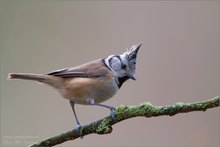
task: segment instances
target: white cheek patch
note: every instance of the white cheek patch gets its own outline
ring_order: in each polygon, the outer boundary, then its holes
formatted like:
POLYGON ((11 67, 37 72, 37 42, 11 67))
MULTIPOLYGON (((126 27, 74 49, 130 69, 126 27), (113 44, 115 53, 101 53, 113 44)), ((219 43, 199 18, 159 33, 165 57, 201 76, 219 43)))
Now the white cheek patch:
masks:
POLYGON ((115 77, 123 77, 130 73, 130 67, 129 69, 128 65, 129 67, 128 62, 126 59, 126 56, 124 55, 119 55, 121 56, 116 55, 112 55, 108 57, 105 60, 106 65, 110 68, 113 73, 115 77), (128 67, 126 68, 122 68, 122 64, 126 65, 128 67))
POLYGON ((110 67, 115 71, 119 71, 121 68, 121 62, 117 57, 113 57, 110 61, 110 67))
POLYGON ((120 69, 118 64, 117 63, 113 63, 112 62, 111 67, 114 71, 119 71, 119 69, 120 69))

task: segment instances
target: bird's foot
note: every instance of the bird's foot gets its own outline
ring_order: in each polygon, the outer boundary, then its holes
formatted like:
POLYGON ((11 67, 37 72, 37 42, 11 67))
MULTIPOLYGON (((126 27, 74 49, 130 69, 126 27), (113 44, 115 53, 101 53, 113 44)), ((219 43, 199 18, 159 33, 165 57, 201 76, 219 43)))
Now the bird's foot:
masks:
POLYGON ((83 127, 79 124, 77 124, 76 127, 77 128, 75 128, 81 139, 83 139, 82 128, 83 127))
POLYGON ((109 108, 111 112, 110 114, 113 120, 115 120, 115 107, 113 106, 108 106, 111 108, 109 108))

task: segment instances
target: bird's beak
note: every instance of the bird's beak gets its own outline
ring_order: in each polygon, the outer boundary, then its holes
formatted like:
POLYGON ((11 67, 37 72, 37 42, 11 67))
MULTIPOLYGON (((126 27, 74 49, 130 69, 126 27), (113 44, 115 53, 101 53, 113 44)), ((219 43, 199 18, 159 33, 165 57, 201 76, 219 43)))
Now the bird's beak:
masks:
POLYGON ((136 77, 133 75, 128 75, 129 78, 133 80, 136 80, 136 77))

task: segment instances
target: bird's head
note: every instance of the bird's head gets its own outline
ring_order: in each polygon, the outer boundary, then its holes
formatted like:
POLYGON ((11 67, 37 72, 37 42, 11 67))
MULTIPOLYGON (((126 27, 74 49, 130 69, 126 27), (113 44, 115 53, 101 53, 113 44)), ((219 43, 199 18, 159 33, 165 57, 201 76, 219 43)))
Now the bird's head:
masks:
POLYGON ((105 59, 105 62, 110 69, 111 69, 114 74, 118 79, 119 83, 121 83, 121 84, 128 79, 136 80, 135 74, 136 66, 137 55, 140 47, 141 47, 141 43, 137 45, 133 45, 130 49, 125 50, 127 51, 120 55, 111 55, 105 59))

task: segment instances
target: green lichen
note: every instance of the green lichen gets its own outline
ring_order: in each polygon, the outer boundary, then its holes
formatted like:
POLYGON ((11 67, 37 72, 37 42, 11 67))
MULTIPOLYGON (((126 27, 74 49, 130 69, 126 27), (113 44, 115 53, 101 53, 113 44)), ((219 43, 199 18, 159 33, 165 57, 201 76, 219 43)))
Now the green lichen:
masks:
POLYGON ((96 133, 101 134, 105 134, 110 133, 112 129, 110 123, 110 119, 105 119, 101 121, 96 129, 96 133))
POLYGON ((116 108, 115 112, 116 116, 116 120, 122 120, 126 118, 129 118, 130 112, 132 110, 130 110, 132 106, 129 106, 121 105, 117 107, 116 108))
MULTIPOLYGON (((174 105, 177 107, 182 107, 184 104, 183 102, 179 102, 174 105)), ((185 105, 186 105, 187 104, 185 104, 185 105)))
POLYGON ((143 103, 137 106, 129 106, 121 105, 116 108, 116 113, 117 119, 125 119, 138 116, 152 115, 152 113, 154 109, 154 108, 151 103, 147 102, 143 103))
POLYGON ((175 111, 175 112, 179 110, 183 109, 183 107, 187 108, 188 105, 181 102, 176 103, 173 107, 173 111, 175 111))
POLYGON ((136 114, 137 112, 138 116, 151 116, 153 114, 154 110, 154 108, 152 104, 148 102, 144 102, 146 103, 143 103, 139 105, 138 106, 136 109, 136 114))

